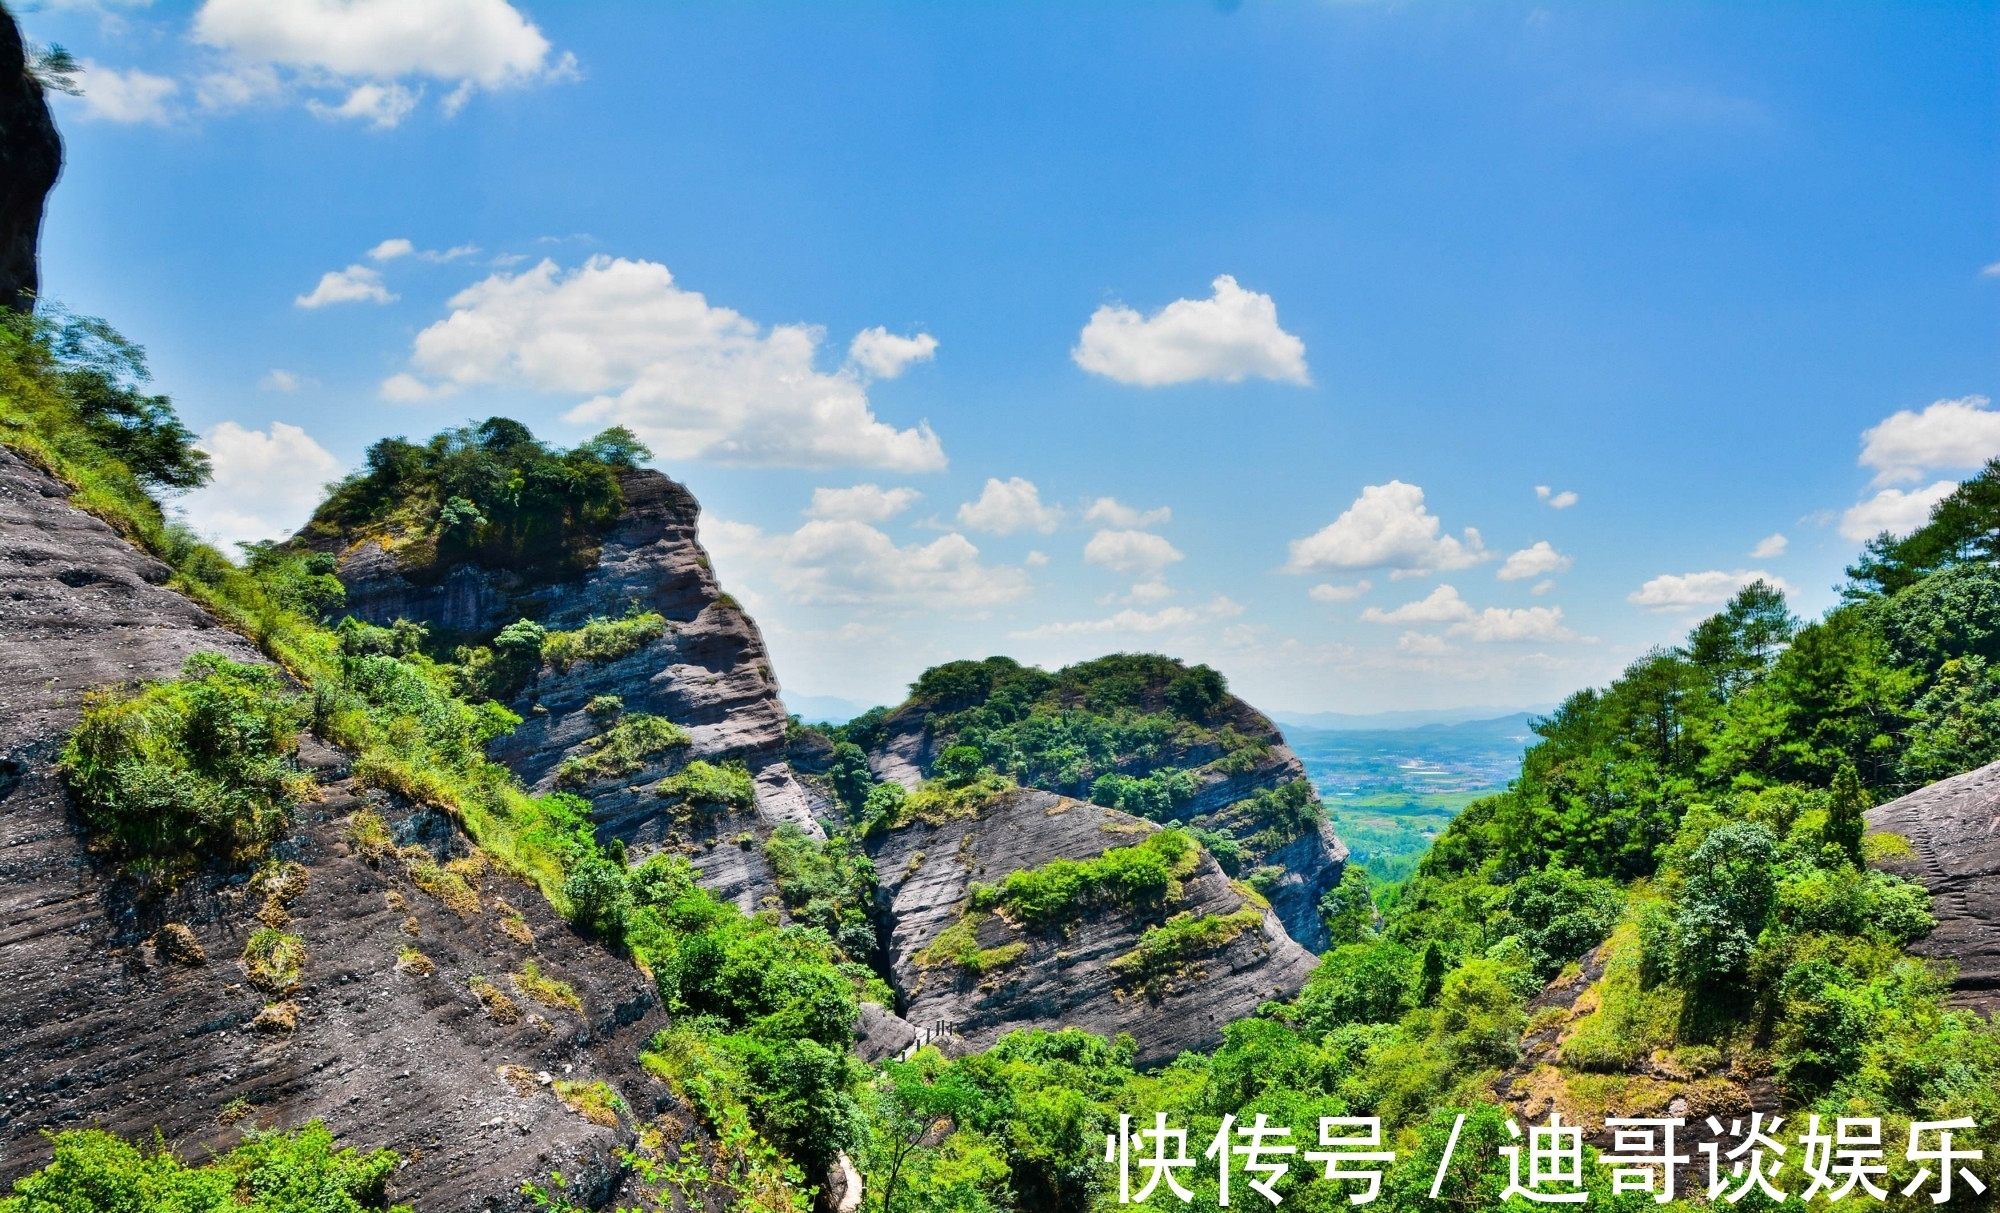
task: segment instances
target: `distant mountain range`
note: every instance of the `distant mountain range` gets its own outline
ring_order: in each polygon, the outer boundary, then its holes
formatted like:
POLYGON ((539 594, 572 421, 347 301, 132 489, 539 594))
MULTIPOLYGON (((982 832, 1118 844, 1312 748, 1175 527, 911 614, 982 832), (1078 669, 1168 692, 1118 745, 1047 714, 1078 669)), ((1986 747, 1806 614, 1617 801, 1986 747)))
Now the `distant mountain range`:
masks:
POLYGON ((843 724, 867 710, 870 705, 841 697, 804 695, 784 693, 782 699, 788 712, 808 723, 843 724))
POLYGON ((1556 704, 1519 706, 1476 706, 1448 709, 1397 711, 1363 714, 1328 712, 1273 712, 1269 718, 1284 728, 1329 731, 1385 731, 1474 724, 1515 725, 1529 717, 1547 714, 1556 704))

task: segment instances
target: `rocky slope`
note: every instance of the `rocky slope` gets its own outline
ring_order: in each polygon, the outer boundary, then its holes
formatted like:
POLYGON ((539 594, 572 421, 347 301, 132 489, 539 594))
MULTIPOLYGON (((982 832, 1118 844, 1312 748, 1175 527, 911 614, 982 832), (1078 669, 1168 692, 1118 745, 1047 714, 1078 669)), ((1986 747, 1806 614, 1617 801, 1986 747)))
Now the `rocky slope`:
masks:
POLYGON ((607 1200, 622 1176, 612 1152, 665 1093, 635 1065, 640 1044, 664 1022, 649 982, 628 964, 569 931, 532 887, 474 872, 478 904, 451 908, 418 890, 394 855, 367 861, 348 841, 349 815, 367 806, 385 817, 399 843, 422 848, 439 862, 471 852, 450 822, 354 787, 337 752, 310 742, 305 750, 324 787, 278 854, 304 865, 306 882, 282 906, 308 953, 289 1032, 252 1026, 269 999, 249 984, 237 959, 262 907, 246 872, 209 872, 164 897, 142 897, 91 857, 52 765, 89 686, 177 674, 184 655, 202 649, 254 662, 255 649, 163 585, 168 570, 68 503, 64 487, 0 448, 0 881, 0 1177, 12 1178, 48 1159, 43 1130, 100 1125, 133 1136, 159 1129, 191 1156, 232 1145, 245 1127, 325 1119, 345 1145, 394 1147, 410 1159, 391 1185, 394 1196, 429 1211, 520 1207, 519 1184, 560 1169, 578 1199, 607 1200), (537 1077, 612 1084, 630 1110, 616 1126, 594 1124, 560 1101, 537 1077), (542 1006, 509 980, 529 959, 576 991, 578 1006, 542 1006), (516 1005, 515 1022, 499 1023, 468 982, 481 975, 516 1005), (404 947, 421 950, 433 970, 397 964, 404 947))
POLYGON ((2000 1008, 2000 762, 1948 778, 1868 811, 1868 829, 1897 835, 1909 842, 1913 855, 1877 861, 1878 867, 1924 885, 1932 894, 1937 927, 1926 937, 1909 945, 1911 953, 1953 961, 1958 969, 1953 1001, 1991 1014, 2000 1008))
MULTIPOLYGON (((491 752, 540 793, 552 791, 558 766, 604 728, 585 708, 597 696, 616 695, 627 712, 660 715, 690 730, 693 742, 629 775, 577 789, 591 800, 602 838, 623 838, 639 855, 670 846, 687 852, 709 890, 753 910, 775 893, 775 879, 759 848, 720 844, 745 833, 766 836, 783 822, 823 838, 815 813, 825 808, 785 762, 786 713, 757 625, 721 590, 697 537, 699 504, 684 487, 654 470, 628 470, 619 474, 625 508, 604 539, 598 560, 581 578, 528 586, 512 571, 465 563, 430 585, 405 577, 397 555, 372 538, 340 545, 338 575, 348 591, 347 610, 364 621, 386 625, 402 618, 457 632, 484 634, 525 617, 556 631, 579 628, 594 617, 620 618, 635 607, 665 616, 667 632, 640 649, 607 664, 579 662, 562 672, 545 665, 512 705, 525 723, 491 752), (649 789, 663 776, 694 758, 742 760, 755 776, 756 802, 752 811, 709 814, 695 837, 678 831, 649 789)), ((301 541, 327 547, 323 536, 301 541)))
POLYGON ((39 289, 37 243, 46 195, 55 183, 62 164, 62 146, 45 101, 41 85, 28 70, 23 39, 11 15, 0 6, 0 309, 26 310, 39 289))
POLYGON ((1109 1036, 1129 1031, 1139 1044, 1142 1064, 1168 1060, 1182 1050, 1213 1046, 1225 1023, 1252 1013, 1261 1001, 1295 995, 1314 963, 1268 908, 1221 946, 1207 948, 1147 980, 1123 976, 1110 962, 1133 951, 1146 927, 1172 914, 1229 915, 1255 905, 1256 896, 1230 881, 1211 857, 1202 852, 1177 902, 1150 916, 1109 909, 1095 911, 1066 931, 1027 931, 997 913, 978 921, 976 943, 981 949, 1021 948, 1015 959, 981 974, 925 954, 943 933, 961 921, 972 882, 997 883, 1011 872, 1035 868, 1057 859, 1089 860, 1114 847, 1129 847, 1161 827, 1127 814, 1038 790, 1018 789, 1002 794, 972 817, 900 827, 873 846, 894 981, 905 1001, 904 1018, 925 1031, 955 1034, 954 1049, 982 1049, 1015 1028, 1077 1026, 1109 1036))
MULTIPOLYGON (((1172 819, 1199 827, 1229 829, 1249 841, 1264 829, 1265 823, 1255 820, 1250 799, 1258 792, 1305 781, 1304 765, 1285 743, 1282 733, 1268 718, 1240 698, 1229 695, 1211 716, 1217 732, 1226 727, 1251 744, 1232 755, 1217 741, 1165 746, 1151 756, 1126 758, 1114 768, 1123 775, 1144 776, 1168 767, 1189 770, 1199 786, 1193 797, 1176 808, 1172 819)), ((1320 898, 1339 881, 1348 852, 1322 814, 1311 828, 1270 848, 1250 845, 1246 868, 1264 868, 1261 882, 1276 916, 1292 939, 1314 952, 1324 951, 1329 941, 1317 908, 1320 898)), ((939 755, 956 739, 936 729, 937 705, 914 700, 901 706, 884 721, 884 738, 869 754, 870 766, 877 776, 913 788, 929 774, 939 755)), ((1055 789, 1082 795, 1085 787, 1055 789)))

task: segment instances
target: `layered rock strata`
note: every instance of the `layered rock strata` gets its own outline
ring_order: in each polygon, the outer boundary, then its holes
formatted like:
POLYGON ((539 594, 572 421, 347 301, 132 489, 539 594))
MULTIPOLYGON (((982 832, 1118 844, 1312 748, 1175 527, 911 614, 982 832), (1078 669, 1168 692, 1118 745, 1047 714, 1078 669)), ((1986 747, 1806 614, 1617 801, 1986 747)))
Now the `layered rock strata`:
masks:
POLYGON ((1912 854, 1877 861, 1876 866, 1924 885, 1933 896, 1932 911, 1939 924, 1928 936, 1907 946, 1913 954, 1952 961, 1957 966, 1953 1002, 1991 1014, 2000 1008, 2000 763, 1995 763, 1940 781, 1868 811, 1867 828, 1899 836, 1909 842, 1912 854))
POLYGON ((29 69, 24 41, 11 15, 0 6, 0 310, 29 310, 39 289, 38 238, 46 197, 61 171, 62 144, 48 110, 42 86, 29 69))

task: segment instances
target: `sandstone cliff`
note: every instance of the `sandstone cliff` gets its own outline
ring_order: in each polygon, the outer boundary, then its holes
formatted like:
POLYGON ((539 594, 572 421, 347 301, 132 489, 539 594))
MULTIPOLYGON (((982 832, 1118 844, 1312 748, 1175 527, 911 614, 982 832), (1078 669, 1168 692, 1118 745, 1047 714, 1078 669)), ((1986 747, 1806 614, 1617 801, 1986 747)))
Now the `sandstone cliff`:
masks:
POLYGON ((523 1207, 519 1184, 561 1170, 574 1197, 596 1205, 612 1196, 624 1174, 613 1152, 666 1093, 636 1066, 639 1046, 665 1021, 650 983, 629 964, 571 932, 531 886, 476 872, 477 904, 451 908, 418 890, 394 857, 371 864, 348 843, 349 816, 365 806, 385 817, 397 843, 425 848, 438 862, 470 854, 451 822, 354 786, 338 752, 308 741, 304 754, 323 786, 277 854, 303 865, 308 879, 283 907, 307 952, 291 1031, 252 1027, 269 998, 250 986, 237 960, 260 907, 245 872, 209 871, 165 896, 143 896, 92 858, 52 764, 90 686, 176 674, 186 653, 208 649, 244 661, 260 660, 252 646, 163 585, 168 570, 68 503, 66 488, 0 448, 0 888, 0 1067, 0 1177, 11 1178, 48 1160, 43 1130, 102 1126, 136 1137, 158 1127, 190 1157, 232 1145, 245 1127, 324 1119, 345 1144, 394 1147, 410 1159, 391 1184, 394 1196, 429 1212, 523 1207), (609 1083, 628 1107, 616 1127, 590 1122, 556 1097, 553 1080, 609 1083), (574 990, 577 1005, 543 1006, 509 980, 530 961, 574 990), (513 1023, 499 1023, 469 982, 480 975, 517 1005, 513 1023), (420 950, 432 968, 398 962, 405 947, 420 950))
POLYGON ((347 610, 367 623, 388 624, 400 618, 460 633, 484 634, 525 617, 552 629, 578 629, 593 617, 616 618, 635 608, 658 612, 668 622, 665 634, 626 656, 604 664, 578 662, 564 672, 545 665, 510 706, 525 718, 521 727, 493 747, 492 754, 538 792, 554 790, 557 767, 603 729, 586 708, 598 696, 618 696, 625 711, 661 715, 691 731, 691 745, 647 763, 640 771, 578 789, 592 801, 603 839, 622 838, 640 854, 668 846, 687 852, 709 890, 753 911, 776 890, 774 877, 759 848, 724 844, 746 833, 764 837, 784 822, 823 838, 815 812, 825 808, 785 763, 786 715, 757 625, 721 590, 697 537, 699 505, 686 488, 654 470, 622 471, 623 512, 605 536, 596 563, 578 578, 528 585, 513 571, 463 563, 436 580, 406 577, 397 554, 373 538, 341 545, 338 574, 348 591, 347 610), (693 834, 678 829, 649 789, 664 775, 694 758, 741 760, 754 775, 755 810, 710 814, 693 834))
POLYGON ((2000 834, 2000 762, 1946 779, 1868 811, 1868 829, 1897 835, 1909 842, 1913 855, 1877 861, 1876 866, 1925 886, 1932 895, 1937 927, 1926 937, 1907 946, 1913 954, 1953 961, 1958 968, 1953 1001, 1991 1014, 2000 1008, 2000 834))
POLYGON ((997 796, 973 817, 902 826, 872 848, 881 885, 882 922, 895 983, 905 1002, 904 1018, 923 1031, 955 1034, 954 1049, 981 1049, 1012 1029, 1077 1026, 1109 1036, 1129 1031, 1137 1041, 1142 1064, 1168 1060, 1181 1051, 1218 1044, 1222 1025, 1251 1013, 1264 1001, 1296 994, 1314 962, 1254 894, 1232 883, 1208 854, 1201 852, 1176 901, 1149 914, 1100 908, 1065 929, 1033 930, 1014 924, 1004 912, 964 919, 972 882, 997 883, 1012 872, 1039 867, 1057 859, 1090 860, 1115 847, 1129 847, 1161 827, 1124 813, 1038 790, 1018 789, 997 796), (1147 969, 1111 965, 1137 948, 1146 927, 1177 913, 1197 919, 1245 912, 1226 939, 1147 969), (969 927, 975 944, 992 958, 1013 956, 980 972, 938 957, 937 941, 948 929, 969 927))
POLYGON ((46 195, 55 183, 62 164, 62 144, 50 116, 41 85, 29 71, 23 39, 11 15, 0 6, 0 309, 27 310, 39 288, 37 243, 46 195))

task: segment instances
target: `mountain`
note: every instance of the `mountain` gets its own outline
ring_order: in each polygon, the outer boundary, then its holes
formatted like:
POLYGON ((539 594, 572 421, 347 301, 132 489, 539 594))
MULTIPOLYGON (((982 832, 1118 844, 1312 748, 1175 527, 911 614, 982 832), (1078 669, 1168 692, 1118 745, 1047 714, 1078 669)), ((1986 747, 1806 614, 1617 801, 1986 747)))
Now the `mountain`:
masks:
POLYGON ((46 196, 58 177, 62 164, 62 144, 47 106, 42 87, 29 68, 23 39, 11 15, 0 9, 0 311, 28 308, 39 289, 38 238, 46 196))
POLYGON ((823 724, 844 724, 867 710, 868 705, 852 700, 834 696, 808 696, 786 693, 783 698, 787 708, 805 722, 823 724))
POLYGON ((1300 713, 1283 711, 1271 713, 1271 720, 1288 728, 1328 731, 1389 731, 1439 725, 1447 726, 1475 722, 1544 714, 1555 705, 1541 705, 1524 708, 1490 707, 1469 707, 1449 709, 1392 711, 1362 714, 1327 712, 1300 713))

